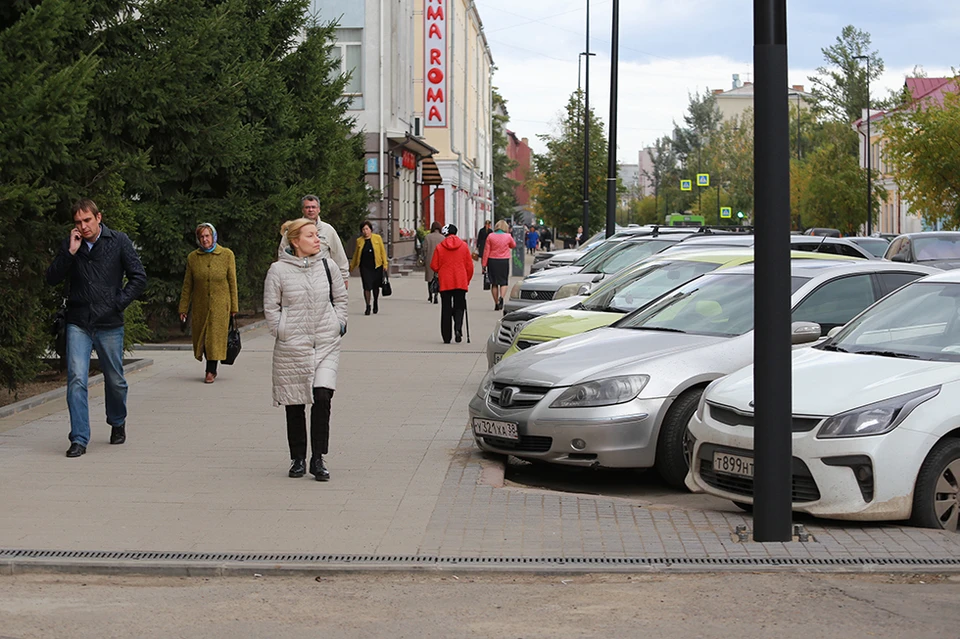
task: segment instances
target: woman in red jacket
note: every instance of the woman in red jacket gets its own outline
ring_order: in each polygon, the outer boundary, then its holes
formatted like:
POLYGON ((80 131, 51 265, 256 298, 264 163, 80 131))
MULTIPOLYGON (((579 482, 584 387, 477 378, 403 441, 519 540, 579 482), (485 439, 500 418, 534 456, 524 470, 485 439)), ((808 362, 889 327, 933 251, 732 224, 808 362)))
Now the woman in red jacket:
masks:
POLYGON ((450 224, 441 229, 446 238, 436 248, 430 266, 433 271, 438 273, 441 305, 441 335, 445 344, 449 344, 451 339, 451 319, 456 342, 461 342, 464 315, 466 308, 466 295, 474 270, 470 249, 457 235, 456 225, 450 224))

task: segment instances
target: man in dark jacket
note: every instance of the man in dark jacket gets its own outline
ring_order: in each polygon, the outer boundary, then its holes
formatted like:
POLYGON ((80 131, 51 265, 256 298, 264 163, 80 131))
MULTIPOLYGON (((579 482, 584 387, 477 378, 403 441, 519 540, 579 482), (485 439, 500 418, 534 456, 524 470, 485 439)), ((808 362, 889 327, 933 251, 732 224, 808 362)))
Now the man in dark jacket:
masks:
POLYGON ((66 324, 67 368, 67 400, 71 425, 67 457, 78 457, 85 453, 90 437, 87 382, 92 348, 97 350, 99 364, 104 376, 106 420, 112 427, 110 444, 125 443, 126 400, 127 386, 123 373, 124 309, 143 292, 146 284, 145 271, 129 237, 102 224, 102 217, 94 201, 84 198, 72 206, 74 226, 46 273, 47 284, 56 285, 68 278, 66 324), (124 275, 128 281, 123 285, 124 275))
POLYGON ((478 232, 477 243, 476 245, 478 256, 482 260, 487 236, 492 232, 490 220, 485 220, 484 227, 478 232))

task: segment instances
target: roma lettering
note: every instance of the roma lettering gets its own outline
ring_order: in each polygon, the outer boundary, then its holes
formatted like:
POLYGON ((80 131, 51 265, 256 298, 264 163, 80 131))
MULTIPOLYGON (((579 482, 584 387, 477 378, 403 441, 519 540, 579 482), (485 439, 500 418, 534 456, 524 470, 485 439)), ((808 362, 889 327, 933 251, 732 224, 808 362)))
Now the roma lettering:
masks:
POLYGON ((427 7, 424 16, 424 107, 426 114, 424 127, 447 127, 446 90, 446 19, 443 0, 426 0, 427 7))

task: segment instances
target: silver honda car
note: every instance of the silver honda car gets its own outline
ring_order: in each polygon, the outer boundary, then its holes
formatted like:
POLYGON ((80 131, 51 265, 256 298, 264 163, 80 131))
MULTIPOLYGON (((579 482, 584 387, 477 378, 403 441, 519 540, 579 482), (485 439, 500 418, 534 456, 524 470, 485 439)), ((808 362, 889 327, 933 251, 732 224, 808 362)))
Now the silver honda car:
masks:
MULTIPOLYGON (((710 272, 676 289, 608 327, 534 346, 502 361, 487 373, 469 404, 470 423, 477 445, 484 450, 561 464, 591 467, 655 467, 669 484, 682 488, 688 465, 687 426, 704 388, 712 381, 753 362, 754 281, 752 265, 710 272)), ((880 261, 793 260, 791 270, 794 341, 798 344, 812 342, 833 328, 844 324, 875 301, 909 281, 938 271, 929 267, 880 261)))

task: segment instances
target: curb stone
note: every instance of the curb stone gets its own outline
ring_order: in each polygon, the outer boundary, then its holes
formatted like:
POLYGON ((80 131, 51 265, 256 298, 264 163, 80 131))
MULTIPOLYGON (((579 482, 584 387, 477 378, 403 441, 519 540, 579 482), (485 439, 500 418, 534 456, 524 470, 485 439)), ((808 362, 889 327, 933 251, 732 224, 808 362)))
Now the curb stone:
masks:
MULTIPOLYGON (((65 396, 67 389, 66 384, 65 386, 17 402, 0 408, 0 419, 28 410, 65 396)), ((123 372, 127 374, 150 366, 154 363, 152 359, 142 358, 129 363, 123 367, 123 372)), ((88 387, 98 385, 103 382, 103 373, 89 377, 88 387)))

